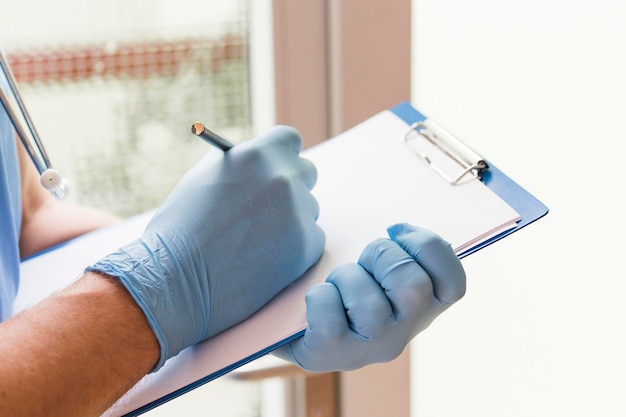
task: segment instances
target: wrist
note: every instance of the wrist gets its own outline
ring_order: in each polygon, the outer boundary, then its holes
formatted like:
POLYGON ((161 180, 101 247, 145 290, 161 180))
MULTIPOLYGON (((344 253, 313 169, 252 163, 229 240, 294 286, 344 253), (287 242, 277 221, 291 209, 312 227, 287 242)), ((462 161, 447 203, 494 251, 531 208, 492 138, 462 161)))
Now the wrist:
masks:
MULTIPOLYGON (((165 361, 176 355, 182 350, 203 340, 208 316, 201 302, 209 297, 203 293, 203 289, 194 278, 188 281, 187 275, 196 276, 186 269, 186 263, 180 261, 177 249, 173 241, 168 241, 170 246, 163 250, 164 242, 159 234, 144 234, 141 239, 132 242, 117 251, 110 254, 87 268, 86 272, 98 273, 117 283, 140 310, 159 346, 160 355, 153 372, 164 365, 165 361)), ((207 278, 201 282, 208 282, 207 278)))
POLYGON ((83 277, 67 290, 69 295, 73 294, 83 297, 91 303, 92 308, 102 311, 103 328, 114 328, 114 332, 119 332, 119 343, 123 345, 130 350, 135 350, 145 358, 146 373, 153 369, 159 360, 160 354, 159 342, 144 313, 122 282, 115 277, 96 271, 86 272, 83 277), (115 327, 108 327, 112 323, 115 327))

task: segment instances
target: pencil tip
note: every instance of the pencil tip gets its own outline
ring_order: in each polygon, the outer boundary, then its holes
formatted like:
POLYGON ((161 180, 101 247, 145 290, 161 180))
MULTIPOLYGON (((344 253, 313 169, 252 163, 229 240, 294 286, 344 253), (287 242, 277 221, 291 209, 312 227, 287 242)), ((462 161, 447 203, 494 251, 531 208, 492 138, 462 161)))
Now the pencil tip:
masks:
POLYGON ((194 122, 191 128, 191 132, 195 135, 201 135, 205 128, 203 123, 199 122, 194 122))

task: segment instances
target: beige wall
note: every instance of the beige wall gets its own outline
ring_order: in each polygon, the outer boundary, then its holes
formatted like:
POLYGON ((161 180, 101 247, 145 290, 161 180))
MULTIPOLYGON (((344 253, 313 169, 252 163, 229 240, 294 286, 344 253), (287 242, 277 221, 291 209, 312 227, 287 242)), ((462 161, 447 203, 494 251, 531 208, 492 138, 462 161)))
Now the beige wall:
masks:
POLYGON ((331 0, 324 2, 296 2, 288 0, 274 0, 274 46, 276 77, 276 122, 294 125, 301 131, 307 146, 317 143, 341 132, 383 109, 410 98, 410 0, 395 1, 392 6, 383 6, 378 2, 367 2, 355 0, 331 0))
MULTIPOLYGON (((410 97, 410 0, 395 1, 392 5, 383 5, 379 2, 356 0, 332 0, 325 2, 295 2, 288 0, 274 0, 275 58, 276 72, 276 122, 296 126, 304 136, 305 146, 311 146, 349 128, 370 116, 410 97)), ((409 383, 410 355, 408 351, 393 363, 368 367, 358 371, 339 374, 339 416, 344 417, 362 417, 373 416, 404 417, 410 414, 409 383)))

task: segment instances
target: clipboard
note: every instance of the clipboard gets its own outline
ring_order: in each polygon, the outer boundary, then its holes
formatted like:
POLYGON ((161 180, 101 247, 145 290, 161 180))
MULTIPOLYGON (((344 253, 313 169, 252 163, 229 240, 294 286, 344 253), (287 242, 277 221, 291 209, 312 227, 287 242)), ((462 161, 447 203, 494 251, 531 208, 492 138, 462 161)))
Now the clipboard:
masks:
MULTIPOLYGON (((295 283, 283 291, 252 317, 209 340, 187 349, 168 361, 158 372, 146 376, 108 411, 104 416, 134 416, 142 414, 252 361, 302 335, 306 326, 305 294, 310 286, 323 281, 333 268, 343 262, 354 262, 367 242, 373 238, 385 236, 385 228, 396 221, 407 221, 423 226, 429 226, 453 243, 459 257, 465 257, 517 231, 547 214, 548 210, 541 202, 476 153, 479 164, 460 167, 468 172, 453 184, 434 168, 432 163, 436 160, 446 166, 458 165, 456 160, 447 165, 451 150, 440 144, 444 132, 408 103, 404 102, 371 118, 341 134, 303 152, 303 157, 312 160, 318 168, 318 182, 313 190, 321 206, 319 222, 327 236, 326 249, 320 261, 295 283), (421 137, 430 134, 428 153, 417 154, 404 143, 413 139, 415 134, 421 137), (486 226, 480 224, 485 220, 490 223, 486 226), (472 241, 466 249, 465 241, 472 241)), ((102 257, 140 235, 154 212, 149 212, 131 218, 119 224, 92 232, 24 261, 22 265, 22 285, 16 301, 17 310, 22 309, 69 283, 67 279, 79 276, 84 266, 102 257), (47 283, 33 281, 43 269, 47 272, 47 283), (49 276, 54 270, 58 276, 49 276)), ((446 133, 445 141, 460 141, 446 133)))

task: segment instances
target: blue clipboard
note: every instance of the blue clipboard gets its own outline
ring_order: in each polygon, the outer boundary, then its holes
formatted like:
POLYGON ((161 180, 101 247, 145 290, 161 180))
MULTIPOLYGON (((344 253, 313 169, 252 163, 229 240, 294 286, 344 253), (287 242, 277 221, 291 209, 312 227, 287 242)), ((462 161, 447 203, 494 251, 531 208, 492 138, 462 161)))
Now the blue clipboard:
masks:
MULTIPOLYGON (((96 259, 135 237, 141 232, 151 216, 151 211, 129 219, 119 224, 81 236, 34 257, 28 262, 45 261, 45 257, 61 259, 62 264, 67 264, 66 260, 74 256, 92 257, 96 259), (116 245, 109 247, 103 247, 103 242, 107 239, 107 245, 116 245), (71 257, 65 251, 73 251, 71 257)), ((482 171, 480 178, 485 184, 512 207, 521 217, 514 227, 499 234, 460 253, 458 257, 465 257, 519 230, 547 214, 548 210, 541 202, 487 161, 488 168, 482 171)), ((187 380, 180 388, 170 389, 163 393, 139 404, 110 410, 116 416, 134 416, 142 414, 228 373, 235 369, 267 354, 276 348, 302 335, 305 330, 292 332, 287 338, 282 336, 274 342, 265 344, 260 348, 238 356, 217 370, 204 373, 199 377, 187 380)), ((403 122, 407 123, 407 132, 416 123, 422 123, 429 119, 418 111, 407 101, 388 109, 403 122)), ((183 362, 173 362, 171 369, 188 369, 184 367, 193 364, 195 352, 186 357, 183 353, 170 361, 180 360, 183 362)), ((171 380, 173 375, 166 369, 167 365, 159 373, 166 371, 162 380, 171 380)), ((89 259, 79 258, 82 271, 83 261, 89 262, 89 259)), ((40 267, 46 268, 48 264, 42 262, 40 267)), ((63 277, 72 275, 63 273, 63 277)), ((297 300, 301 305, 300 295, 297 300)), ((305 284, 300 288, 307 288, 305 284)), ((53 270, 57 268, 47 268, 53 270)))
MULTIPOLYGON (((519 230, 544 216, 548 213, 548 208, 531 194, 503 173, 487 160, 488 168, 481 173, 481 181, 511 206, 521 217, 516 226, 486 240, 459 254, 461 259, 519 230)), ((145 412, 179 396, 269 353, 276 348, 302 335, 304 330, 278 343, 241 360, 223 369, 218 373, 210 375, 168 395, 123 416, 125 417, 134 416, 145 412)), ((417 123, 427 120, 426 116, 417 110, 408 102, 402 102, 389 110, 402 120, 407 123, 407 129, 417 123)))
MULTIPOLYGON (((488 169, 481 173, 481 181, 511 206, 521 217, 516 226, 486 240, 459 254, 461 259, 517 231, 546 215, 549 209, 530 193, 512 180, 492 164, 487 161, 488 169)), ((280 342, 232 364, 216 373, 207 376, 144 406, 124 415, 123 417, 135 416, 146 412, 154 408, 232 371, 237 368, 263 356, 284 344, 302 335, 304 330, 280 342)), ((418 111, 407 101, 388 109, 407 124, 407 129, 416 123, 422 122, 428 119, 425 115, 418 111)))
MULTIPOLYGON (((481 173, 481 181, 505 201, 520 214, 521 219, 515 227, 499 234, 475 246, 460 254, 459 257, 463 258, 521 229, 546 215, 549 210, 545 205, 488 161, 488 169, 481 173)), ((403 102, 390 109, 394 114, 407 123, 408 126, 413 126, 428 119, 426 116, 417 110, 408 102, 403 102)))

